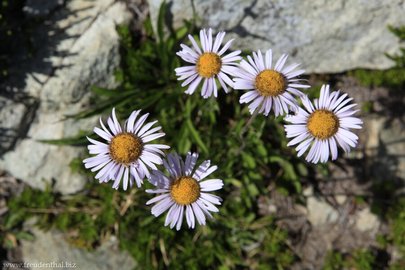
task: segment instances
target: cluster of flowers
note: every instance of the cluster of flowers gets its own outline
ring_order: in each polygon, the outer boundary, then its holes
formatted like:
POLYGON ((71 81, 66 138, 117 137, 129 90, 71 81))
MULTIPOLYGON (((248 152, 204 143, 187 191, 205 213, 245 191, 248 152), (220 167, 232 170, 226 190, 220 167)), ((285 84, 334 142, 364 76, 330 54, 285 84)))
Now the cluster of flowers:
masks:
MULTIPOLYGON (((182 50, 177 53, 182 59, 192 65, 180 67, 175 70, 178 80, 184 80, 182 86, 189 86, 185 93, 192 95, 203 80, 201 94, 203 98, 218 97, 217 80, 227 94, 231 88, 238 90, 248 90, 240 98, 240 103, 250 103, 249 110, 251 114, 261 113, 267 116, 272 109, 275 116, 286 115, 284 119, 291 124, 285 125, 287 137, 292 138, 288 145, 296 145, 297 155, 301 156, 309 149, 306 160, 313 163, 327 162, 330 155, 333 161, 338 157, 338 144, 346 152, 356 146, 358 137, 348 129, 361 129, 362 120, 353 116, 357 111, 352 108, 357 104, 348 104, 352 99, 338 91, 330 92, 328 84, 321 87, 320 98, 311 102, 308 97, 299 90, 309 88, 305 81, 297 78, 305 72, 301 69, 296 70, 299 64, 286 65, 288 55, 282 55, 273 67, 271 50, 266 51, 264 55, 259 51, 254 53, 245 60, 240 56, 240 50, 225 54, 234 40, 230 40, 221 48, 226 32, 219 32, 213 41, 212 29, 199 31, 201 48, 193 37, 189 35, 192 47, 181 44, 182 50), (300 107, 296 98, 300 98, 304 108, 300 107), (290 110, 295 114, 289 115, 290 110)), ((164 136, 160 126, 153 127, 158 121, 145 123, 149 114, 141 115, 139 110, 132 113, 122 127, 113 109, 112 114, 107 121, 108 129, 100 119, 101 128, 95 127, 93 131, 108 143, 88 138, 91 143, 88 147, 90 154, 96 155, 84 160, 85 167, 98 172, 95 177, 100 183, 114 180, 113 188, 118 189, 121 182, 124 190, 136 183, 140 188, 145 178, 156 187, 145 192, 159 194, 146 204, 155 204, 150 211, 156 217, 167 211, 165 225, 180 230, 184 214, 189 228, 195 228, 195 219, 201 225, 205 225, 207 217, 212 218, 211 212, 218 212, 216 205, 221 205, 221 198, 208 192, 221 189, 224 182, 220 179, 205 179, 218 168, 211 165, 209 159, 196 166, 198 153, 188 153, 184 161, 177 153, 166 154, 161 150, 170 149, 167 145, 149 143, 154 140, 164 136), (168 175, 159 170, 156 165, 163 165, 167 171, 168 175)))

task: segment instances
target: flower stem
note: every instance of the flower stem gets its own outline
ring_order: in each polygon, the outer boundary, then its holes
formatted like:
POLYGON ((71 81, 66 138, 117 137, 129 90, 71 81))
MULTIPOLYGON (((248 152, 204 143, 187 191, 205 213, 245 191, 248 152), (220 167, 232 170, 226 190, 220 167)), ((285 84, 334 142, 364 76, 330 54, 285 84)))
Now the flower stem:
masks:
POLYGON ((242 129, 239 136, 241 143, 241 145, 238 150, 238 154, 244 149, 245 145, 244 135, 247 131, 250 126, 252 125, 253 121, 257 116, 258 114, 258 110, 255 110, 249 119, 246 124, 242 129))

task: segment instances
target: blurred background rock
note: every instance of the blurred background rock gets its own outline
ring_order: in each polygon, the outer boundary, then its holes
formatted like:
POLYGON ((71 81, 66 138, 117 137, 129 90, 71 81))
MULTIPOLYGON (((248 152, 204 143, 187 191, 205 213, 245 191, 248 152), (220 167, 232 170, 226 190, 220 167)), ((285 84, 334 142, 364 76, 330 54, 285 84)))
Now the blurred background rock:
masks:
MULTIPOLYGON (((387 31, 387 25, 393 25, 400 26, 405 24, 405 18, 403 14, 405 7, 404 1, 389 0, 385 1, 342 0, 330 2, 323 0, 306 1, 294 0, 285 1, 281 0, 272 1, 260 0, 229 0, 215 1, 193 0, 167 1, 170 7, 171 17, 167 18, 167 23, 175 28, 183 25, 183 20, 195 18, 201 26, 230 32, 230 38, 236 38, 233 47, 248 50, 266 50, 271 47, 277 56, 287 51, 292 59, 302 64, 307 73, 335 73, 360 68, 384 69, 394 65, 384 54, 398 52, 399 45, 395 37, 387 31)), ((162 0, 148 0, 151 17, 156 19, 162 0)))

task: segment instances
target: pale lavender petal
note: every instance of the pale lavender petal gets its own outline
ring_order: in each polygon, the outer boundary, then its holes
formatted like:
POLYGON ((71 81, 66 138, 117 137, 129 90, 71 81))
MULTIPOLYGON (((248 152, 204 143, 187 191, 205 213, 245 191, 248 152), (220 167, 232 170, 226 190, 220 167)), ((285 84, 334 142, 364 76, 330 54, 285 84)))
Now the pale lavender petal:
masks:
POLYGON ((176 227, 176 230, 179 231, 181 227, 183 219, 184 207, 185 206, 181 206, 180 209, 180 213, 177 215, 179 216, 176 227))
POLYGON ((206 219, 204 214, 198 205, 199 204, 194 203, 191 205, 193 209, 193 211, 197 220, 200 225, 205 225, 206 223, 206 219))
POLYGON ((112 136, 108 134, 104 131, 101 129, 97 127, 95 127, 93 131, 98 135, 104 139, 108 141, 111 141, 112 137, 112 136))
POLYGON ((228 50, 228 49, 231 45, 234 39, 232 39, 228 41, 222 48, 218 53, 219 57, 220 56, 228 50))
POLYGON ((187 205, 186 208, 186 212, 187 222, 189 226, 189 228, 195 228, 195 220, 194 213, 191 206, 189 205, 187 205))
POLYGON ((223 181, 219 179, 209 179, 211 180, 207 180, 200 182, 201 191, 205 192, 218 190, 222 188, 223 186, 223 181))
POLYGON ((197 44, 197 43, 193 37, 192 35, 188 35, 188 37, 192 44, 194 49, 195 49, 201 56, 202 52, 200 48, 197 44))

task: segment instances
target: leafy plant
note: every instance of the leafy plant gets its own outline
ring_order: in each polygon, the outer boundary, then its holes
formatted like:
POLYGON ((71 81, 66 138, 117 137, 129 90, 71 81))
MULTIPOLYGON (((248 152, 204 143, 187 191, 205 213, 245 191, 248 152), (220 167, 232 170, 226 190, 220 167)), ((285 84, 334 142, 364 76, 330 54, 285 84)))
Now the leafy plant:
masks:
POLYGON ((190 269, 196 269, 216 266, 222 269, 228 269, 240 267, 252 267, 252 269, 265 269, 269 266, 276 268, 284 268, 294 261, 295 257, 286 244, 287 233, 277 228, 271 217, 258 217, 255 213, 243 206, 242 202, 239 197, 229 198, 223 206, 223 211, 208 227, 199 227, 195 230, 185 230, 177 232, 162 226, 163 216, 157 220, 150 214, 150 208, 144 204, 148 198, 146 194, 136 189, 132 189, 130 193, 120 192, 111 192, 110 186, 94 183, 88 185, 84 191, 78 194, 65 197, 53 194, 50 188, 42 191, 26 187, 20 196, 16 197, 9 201, 10 210, 6 217, 5 227, 0 229, 6 231, 14 227, 14 232, 7 232, 2 240, 6 248, 10 239, 33 238, 30 234, 21 230, 23 222, 30 217, 35 217, 39 226, 44 229, 56 228, 64 232, 69 242, 76 246, 88 249, 92 249, 98 246, 110 235, 115 235, 119 238, 121 248, 129 251, 136 261, 147 269, 161 268, 190 269))
POLYGON ((402 197, 397 199, 392 206, 387 215, 389 220, 390 226, 390 233, 386 236, 386 241, 394 246, 395 249, 397 249, 402 258, 401 258, 393 263, 390 268, 393 269, 403 269, 405 266, 405 206, 405 198, 402 197))
POLYGON ((359 270, 367 270, 376 269, 374 264, 375 256, 368 250, 363 249, 355 250, 349 254, 343 254, 336 251, 332 251, 328 253, 327 257, 326 257, 323 269, 326 270, 354 269, 359 270))

